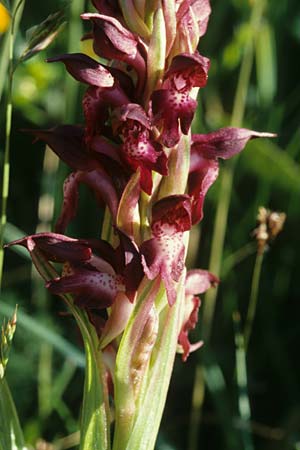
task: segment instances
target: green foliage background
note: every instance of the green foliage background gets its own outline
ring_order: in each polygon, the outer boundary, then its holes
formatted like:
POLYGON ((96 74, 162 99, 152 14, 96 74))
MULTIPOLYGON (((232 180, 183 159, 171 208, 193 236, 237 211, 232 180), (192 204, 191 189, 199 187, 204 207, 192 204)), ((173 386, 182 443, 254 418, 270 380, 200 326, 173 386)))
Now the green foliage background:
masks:
MULTIPOLYGON (((300 7, 299 0, 268 0, 258 28, 254 32, 249 25, 254 0, 212 0, 212 14, 207 33, 200 43, 199 51, 212 60, 208 86, 200 92, 199 107, 194 125, 195 132, 206 132, 230 124, 241 64, 249 42, 253 42, 253 62, 250 81, 245 88, 247 92, 243 126, 261 131, 272 131, 279 135, 274 141, 258 140, 250 143, 236 164, 218 295, 210 340, 184 364, 177 359, 157 450, 242 450, 300 450, 300 368, 298 347, 300 340, 299 268, 300 264, 299 202, 300 186, 300 7), (238 380, 242 369, 235 345, 236 332, 231 314, 238 309, 243 323, 248 305, 255 258, 255 248, 251 234, 255 226, 258 206, 286 212, 287 220, 283 231, 264 256, 256 315, 246 360, 247 388, 238 380), (205 385, 205 393, 200 415, 192 415, 198 435, 191 438, 191 417, 193 390, 199 397, 205 385), (239 401, 250 401, 251 415, 249 421, 240 416, 239 401), (204 383, 194 386, 196 372, 203 375, 204 383)), ((8 251, 5 257, 5 274, 0 306, 0 316, 10 314, 15 304, 19 304, 19 322, 7 372, 7 376, 20 416, 27 442, 34 446, 40 437, 56 445, 55 449, 70 448, 77 428, 83 384, 83 349, 72 319, 64 314, 64 306, 58 298, 50 298, 25 255, 8 251)), ((54 0, 50 2, 27 0, 16 42, 16 55, 22 51, 26 36, 25 31, 62 7, 65 11, 67 24, 50 48, 19 66, 15 76, 13 94, 14 109, 11 160, 11 178, 6 241, 49 228, 61 202, 61 181, 67 170, 63 165, 56 169, 56 160, 45 154, 42 143, 32 144, 32 139, 19 130, 23 128, 49 127, 59 123, 72 123, 82 120, 80 102, 81 91, 59 64, 46 64, 45 58, 62 53, 82 50, 79 13, 87 9, 82 0, 74 0, 69 4, 54 0)), ((207 195, 203 224, 192 235, 190 266, 208 268, 217 201, 221 194, 219 180, 207 195)), ((100 228, 101 215, 88 191, 82 189, 79 219, 70 226, 69 234, 75 236, 96 236, 100 228)), ((4 144, 5 111, 1 106, 1 157, 4 144)), ((196 341, 203 335, 200 316, 199 325, 193 336, 196 341)), ((4 45, 6 35, 2 35, 0 45, 4 45)))

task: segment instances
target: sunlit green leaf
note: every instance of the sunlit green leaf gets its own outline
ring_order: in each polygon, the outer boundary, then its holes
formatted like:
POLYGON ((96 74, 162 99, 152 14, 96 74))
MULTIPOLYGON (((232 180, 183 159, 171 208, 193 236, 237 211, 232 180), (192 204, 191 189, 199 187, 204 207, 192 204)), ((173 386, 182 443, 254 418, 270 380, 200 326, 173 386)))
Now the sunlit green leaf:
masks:
POLYGON ((272 101, 276 93, 277 87, 277 69, 276 52, 274 32, 270 24, 265 21, 259 28, 255 41, 256 45, 256 65, 258 89, 261 102, 265 105, 269 105, 272 101))

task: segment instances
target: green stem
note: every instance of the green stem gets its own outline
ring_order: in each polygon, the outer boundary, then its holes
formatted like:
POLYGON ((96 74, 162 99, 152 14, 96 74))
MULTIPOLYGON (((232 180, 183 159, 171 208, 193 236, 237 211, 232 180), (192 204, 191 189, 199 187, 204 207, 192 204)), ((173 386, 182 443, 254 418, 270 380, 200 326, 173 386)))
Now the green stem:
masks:
MULTIPOLYGON (((209 265, 209 270, 218 276, 222 259, 231 197, 234 173, 235 168, 238 158, 236 157, 232 161, 228 162, 221 175, 220 191, 214 225, 212 247, 209 265)), ((240 71, 237 88, 235 96, 231 122, 231 126, 241 126, 244 115, 247 95, 253 63, 254 51, 254 42, 256 31, 259 26, 262 17, 266 2, 265 0, 256 0, 253 6, 249 26, 253 33, 245 48, 240 71)), ((205 300, 203 308, 203 337, 207 343, 210 339, 216 303, 217 292, 217 288, 208 291, 205 296, 205 300)), ((190 436, 192 437, 189 443, 189 450, 196 450, 197 448, 199 426, 192 417, 201 416, 198 410, 202 408, 202 404, 192 403, 191 422, 190 426, 195 429, 191 431, 190 436)), ((202 389, 202 387, 198 386, 198 382, 203 383, 203 379, 196 378, 193 391, 202 389)))
POLYGON ((12 449, 21 450, 25 449, 23 434, 20 425, 17 413, 13 399, 11 395, 10 390, 5 378, 0 379, 0 422, 1 426, 0 441, 0 450, 8 450, 12 449))
POLYGON ((250 424, 251 418, 251 410, 248 392, 248 386, 246 362, 246 345, 243 334, 241 333, 240 326, 240 316, 238 312, 233 313, 233 321, 235 333, 236 359, 236 373, 238 389, 238 405, 239 413, 243 423, 246 427, 241 431, 242 435, 242 438, 245 450, 254 450, 253 442, 251 432, 251 428, 250 424))
POLYGON ((8 88, 6 104, 6 117, 5 140, 4 156, 2 174, 2 202, 1 211, 0 234, 0 290, 2 285, 3 268, 4 260, 4 252, 3 248, 4 242, 4 233, 7 220, 7 207, 9 192, 10 170, 10 142, 12 119, 12 111, 13 107, 12 102, 12 89, 13 85, 14 63, 13 59, 14 53, 14 38, 16 17, 18 17, 18 12, 23 4, 24 0, 19 0, 14 10, 10 27, 8 42, 8 65, 9 69, 8 88))
POLYGON ((263 259, 263 252, 257 252, 253 273, 251 285, 251 290, 248 309, 246 319, 244 333, 245 349, 247 350, 249 343, 250 338, 254 319, 257 305, 259 288, 261 272, 263 259))

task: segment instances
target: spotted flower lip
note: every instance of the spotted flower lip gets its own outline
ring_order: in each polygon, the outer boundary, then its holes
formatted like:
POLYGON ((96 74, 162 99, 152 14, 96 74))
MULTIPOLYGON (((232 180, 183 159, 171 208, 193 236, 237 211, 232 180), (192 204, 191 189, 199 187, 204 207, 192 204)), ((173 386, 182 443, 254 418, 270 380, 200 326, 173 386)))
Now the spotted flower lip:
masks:
POLYGON ((80 307, 87 309, 102 309, 112 305, 117 295, 116 293, 125 291, 122 277, 106 273, 91 270, 87 270, 83 268, 79 269, 75 268, 70 275, 51 280, 45 285, 51 293, 59 295, 69 293, 75 295, 75 303, 80 307))
POLYGON ((151 171, 153 170, 166 176, 168 172, 167 163, 167 157, 163 150, 161 145, 154 140, 151 136, 151 124, 150 120, 141 106, 137 104, 128 104, 114 110, 113 127, 116 133, 121 134, 123 141, 121 148, 122 156, 134 171, 139 167, 141 168, 140 177, 140 183, 141 187, 146 193, 150 195, 152 191, 152 175, 151 171))
POLYGON ((183 233, 191 228, 191 204, 189 196, 185 195, 173 195, 160 200, 153 206, 151 227, 153 237, 149 240, 143 242, 140 249, 144 271, 147 277, 152 280, 160 276, 165 285, 169 304, 172 305, 176 302, 176 291, 174 282, 178 282, 182 273, 184 267, 185 249, 183 241, 183 233))
POLYGON ((163 144, 169 148, 173 147, 179 142, 180 136, 180 128, 183 134, 188 134, 197 105, 197 102, 190 95, 192 88, 205 86, 207 79, 207 75, 210 63, 208 59, 196 52, 192 55, 185 53, 177 56, 173 59, 170 67, 165 76, 162 89, 157 90, 151 95, 154 124, 161 128, 161 139, 163 144))

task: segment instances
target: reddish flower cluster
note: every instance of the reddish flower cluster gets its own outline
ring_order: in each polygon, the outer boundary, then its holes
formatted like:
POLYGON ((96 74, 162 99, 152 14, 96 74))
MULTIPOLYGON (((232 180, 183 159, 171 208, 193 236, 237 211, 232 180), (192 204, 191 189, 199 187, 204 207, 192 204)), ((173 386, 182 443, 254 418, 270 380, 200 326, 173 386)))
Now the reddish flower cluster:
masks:
MULTIPOLYGON (((91 22, 93 31, 86 37, 93 39, 94 51, 101 59, 97 61, 84 54, 69 54, 50 59, 49 62, 62 62, 72 77, 88 86, 83 98, 84 126, 63 125, 47 130, 30 131, 34 136, 45 141, 51 148, 72 170, 64 185, 64 202, 55 233, 43 233, 27 237, 13 243, 26 246, 31 253, 37 247, 47 260, 62 263, 63 269, 59 278, 47 281, 47 289, 56 294, 72 293, 76 305, 86 310, 100 335, 109 326, 116 329, 111 334, 113 338, 124 329, 137 289, 144 275, 151 280, 160 277, 165 286, 170 307, 176 300, 176 285, 183 273, 186 250, 183 236, 203 217, 203 204, 207 191, 218 175, 218 158, 226 159, 240 152, 249 139, 268 135, 243 129, 227 128, 204 135, 193 135, 191 139, 190 166, 186 191, 163 197, 159 196, 159 181, 169 174, 169 158, 173 149, 178 147, 184 135, 188 136, 197 105, 193 88, 202 88, 206 85, 210 61, 196 51, 199 38, 205 32, 210 9, 208 0, 181 0, 160 3, 160 9, 165 25, 164 45, 155 42, 155 30, 151 33, 136 11, 121 8, 117 1, 93 0, 97 13, 82 14, 82 18, 91 22), (117 249, 102 240, 73 239, 63 235, 69 223, 76 216, 79 184, 84 183, 93 191, 100 206, 108 206, 119 242, 117 249), (146 215, 138 226, 144 230, 136 236, 131 225, 135 221, 141 194, 150 196, 146 215), (93 319, 95 311, 112 306, 113 313, 106 324, 93 319)), ((196 325, 199 301, 196 296, 219 281, 207 271, 194 271, 186 277, 186 314, 179 337, 185 360, 192 348, 188 340, 188 331, 196 325)), ((154 26, 159 17, 158 12, 154 11, 154 26)))

